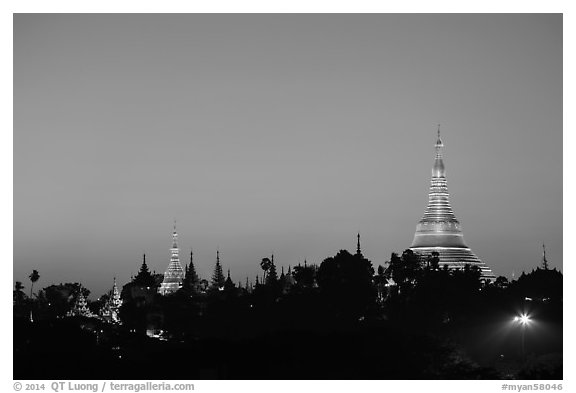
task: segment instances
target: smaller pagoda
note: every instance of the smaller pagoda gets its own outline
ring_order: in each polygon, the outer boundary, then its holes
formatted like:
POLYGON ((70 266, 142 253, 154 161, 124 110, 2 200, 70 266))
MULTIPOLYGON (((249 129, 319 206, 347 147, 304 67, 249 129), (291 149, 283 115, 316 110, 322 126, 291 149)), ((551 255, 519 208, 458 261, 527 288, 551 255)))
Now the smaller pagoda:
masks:
POLYGON ((109 293, 109 297, 105 303, 100 310, 100 314, 101 318, 109 322, 116 323, 120 323, 119 312, 120 307, 122 304, 122 302, 118 288, 117 287, 116 280, 114 277, 113 287, 109 293))
POLYGON ((88 307, 86 299, 82 292, 82 288, 80 287, 75 303, 72 309, 68 311, 67 316, 75 316, 92 317, 94 316, 88 307))

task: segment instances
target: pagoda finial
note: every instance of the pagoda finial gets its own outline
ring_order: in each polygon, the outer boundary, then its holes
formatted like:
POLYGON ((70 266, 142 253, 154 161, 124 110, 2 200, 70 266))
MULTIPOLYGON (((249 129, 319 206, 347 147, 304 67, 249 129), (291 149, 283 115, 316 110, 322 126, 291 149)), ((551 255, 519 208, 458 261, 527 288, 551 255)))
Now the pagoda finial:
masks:
POLYGON ((437 138, 436 147, 438 150, 442 147, 443 147, 443 143, 441 139, 440 132, 440 124, 438 124, 437 134, 437 138))
POLYGON ((442 149, 444 146, 442 141, 440 137, 440 125, 438 125, 438 132, 437 130, 438 137, 435 145, 436 153, 435 162, 432 171, 432 176, 436 178, 445 177, 445 170, 442 158, 442 149))
POLYGON ((177 242, 178 234, 177 236, 176 223, 176 219, 174 219, 173 232, 173 245, 172 247, 173 249, 178 248, 177 242))
POLYGON ((217 263, 221 262, 220 261, 219 252, 219 248, 217 248, 217 263))
POLYGON ((227 273, 227 277, 230 278, 230 270, 228 267, 227 273))
POLYGON ((356 253, 357 255, 361 255, 360 239, 360 235, 358 231, 357 238, 357 249, 356 253))

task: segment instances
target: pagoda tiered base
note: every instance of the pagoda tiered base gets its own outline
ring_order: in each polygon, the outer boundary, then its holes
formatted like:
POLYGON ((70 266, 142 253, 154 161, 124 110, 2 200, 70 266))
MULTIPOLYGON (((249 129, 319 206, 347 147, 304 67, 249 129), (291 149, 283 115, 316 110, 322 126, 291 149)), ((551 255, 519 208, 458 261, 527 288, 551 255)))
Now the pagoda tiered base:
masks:
POLYGON ((438 252, 440 261, 439 263, 440 267, 447 265, 449 269, 459 269, 463 270, 465 265, 476 266, 481 270, 481 278, 485 280, 495 280, 495 276, 489 267, 476 256, 469 248, 449 247, 415 247, 410 250, 423 257, 426 258, 432 254, 432 252, 438 252))

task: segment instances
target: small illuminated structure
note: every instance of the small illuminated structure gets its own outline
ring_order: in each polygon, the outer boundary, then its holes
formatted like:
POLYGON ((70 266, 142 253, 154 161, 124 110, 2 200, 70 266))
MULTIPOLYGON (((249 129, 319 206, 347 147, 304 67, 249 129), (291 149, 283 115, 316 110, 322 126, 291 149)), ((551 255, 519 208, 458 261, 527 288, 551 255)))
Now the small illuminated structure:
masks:
POLYGON ((120 322, 119 314, 119 310, 122 303, 119 290, 118 290, 115 277, 114 278, 113 287, 110 293, 110 298, 106 302, 100 311, 100 316, 105 320, 115 323, 120 322))
POLYGON ((88 307, 86 299, 82 293, 82 289, 80 286, 79 292, 74 305, 72 309, 68 311, 67 316, 75 316, 92 317, 94 316, 88 307))
POLYGON ((178 236, 176 230, 176 223, 174 223, 173 240, 173 244, 171 250, 171 256, 169 265, 164 275, 164 279, 159 288, 158 292, 163 295, 173 293, 182 287, 184 276, 184 271, 179 260, 179 250, 177 242, 178 236))
POLYGON ((146 330, 146 334, 148 337, 157 339, 161 340, 166 341, 166 340, 163 336, 165 332, 161 329, 152 329, 152 328, 146 330))
POLYGON ((442 155, 443 142, 440 138, 440 131, 438 127, 438 135, 435 147, 436 151, 436 158, 433 166, 428 205, 423 217, 418 223, 414 238, 410 249, 422 257, 426 258, 434 252, 439 252, 440 267, 447 265, 449 269, 463 269, 465 265, 476 266, 480 269, 482 280, 494 280, 495 276, 489 267, 476 256, 465 243, 460 224, 451 208, 444 165, 442 155))

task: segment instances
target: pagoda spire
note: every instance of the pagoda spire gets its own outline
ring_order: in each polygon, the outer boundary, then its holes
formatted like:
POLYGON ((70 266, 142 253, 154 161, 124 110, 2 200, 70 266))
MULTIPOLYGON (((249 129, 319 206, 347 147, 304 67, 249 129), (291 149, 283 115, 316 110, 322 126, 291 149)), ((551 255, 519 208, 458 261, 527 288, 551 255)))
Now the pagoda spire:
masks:
POLYGON ((544 270, 548 270, 549 269, 549 265, 546 256, 546 251, 544 242, 542 246, 543 248, 542 266, 542 267, 544 270))
POLYGON ((212 277, 211 286, 215 289, 219 289, 223 288, 226 280, 225 276, 224 276, 222 267, 220 261, 219 253, 219 249, 217 249, 217 257, 215 266, 214 271, 212 277))
POLYGON ((358 231, 357 238, 357 246, 356 255, 361 255, 360 237, 360 235, 358 231))
POLYGON ((120 322, 119 315, 119 309, 122 304, 121 296, 119 291, 117 287, 116 278, 114 277, 112 290, 110 298, 108 302, 107 301, 106 313, 111 319, 114 322, 120 322))
MULTIPOLYGON (((445 173, 445 169, 442 157, 443 142, 440 138, 440 128, 438 128, 438 137, 435 145, 436 155, 433 167, 429 193, 429 202, 425 213, 419 225, 434 225, 438 223, 445 223, 450 227, 450 231, 454 233, 452 240, 460 246, 465 246, 461 236, 460 225, 453 212, 449 199, 449 195, 445 173)), ((428 231, 422 226, 423 231, 417 230, 417 235, 428 235, 428 231)))
POLYGON ((174 224, 172 238, 173 241, 170 250, 171 257, 166 271, 164 275, 164 279, 158 291, 162 294, 169 294, 178 290, 182 285, 184 277, 184 271, 179 259, 178 236, 176 229, 176 220, 174 220, 174 224))

